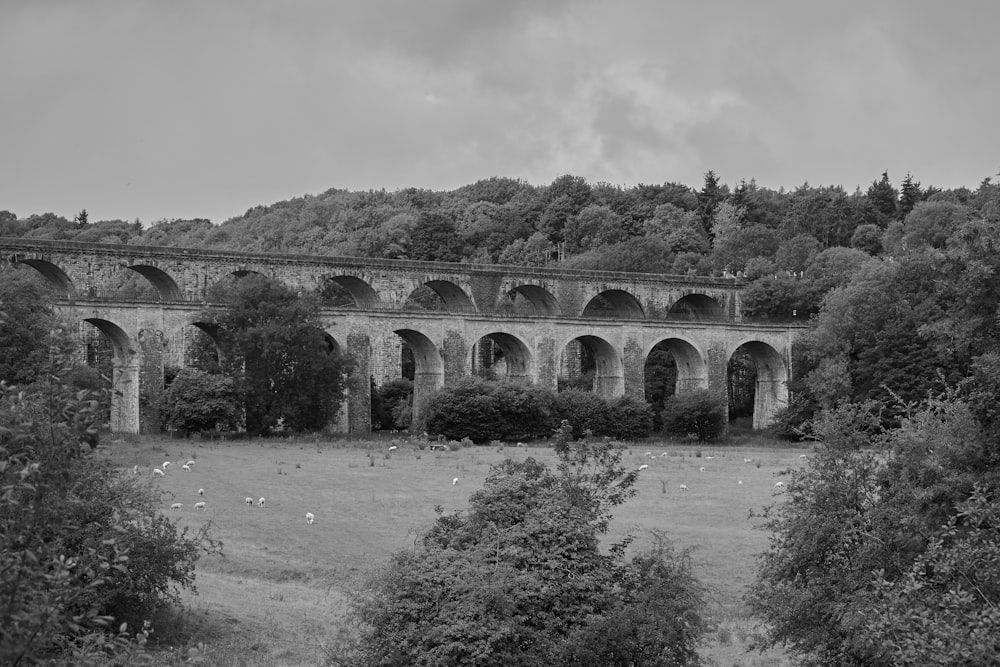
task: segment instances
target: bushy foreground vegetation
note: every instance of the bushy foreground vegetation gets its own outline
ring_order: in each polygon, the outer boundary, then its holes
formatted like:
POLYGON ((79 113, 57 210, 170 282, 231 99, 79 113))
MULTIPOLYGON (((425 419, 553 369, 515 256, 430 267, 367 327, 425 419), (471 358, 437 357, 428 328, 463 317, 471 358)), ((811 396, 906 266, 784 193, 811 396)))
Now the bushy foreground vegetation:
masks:
POLYGON ((441 515, 414 548, 398 552, 377 573, 353 610, 362 630, 350 665, 462 664, 485 665, 701 665, 696 647, 706 627, 702 587, 692 575, 687 553, 676 553, 663 542, 627 562, 623 556, 627 540, 602 551, 599 538, 607 532, 612 510, 633 495, 638 472, 624 468, 620 446, 572 441, 570 425, 564 421, 555 445, 560 462, 555 472, 532 458, 505 461, 493 469, 482 489, 472 495, 468 512, 441 515))

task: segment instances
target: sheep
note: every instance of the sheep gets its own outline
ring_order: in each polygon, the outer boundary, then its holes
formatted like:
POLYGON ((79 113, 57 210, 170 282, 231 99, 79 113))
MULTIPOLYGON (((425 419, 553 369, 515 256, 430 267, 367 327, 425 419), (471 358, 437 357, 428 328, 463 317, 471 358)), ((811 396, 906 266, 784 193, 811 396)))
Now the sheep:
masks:
POLYGON ((647 457, 651 456, 652 452, 648 451, 643 455, 647 457))
POLYGON ((742 485, 743 484, 742 480, 739 480, 738 483, 738 485, 742 485))
POLYGON ((204 496, 204 490, 203 488, 199 488, 198 491, 198 495, 202 497, 204 496))
POLYGON ((186 465, 182 465, 182 470, 189 472, 191 471, 191 467, 189 465, 185 464, 186 465))
POLYGON ((713 456, 704 456, 705 460, 714 460, 715 457, 713 456))
POLYGON ((306 520, 308 524, 313 524, 314 522, 314 517, 313 513, 309 512, 307 512, 305 516, 306 520))
POLYGON ((688 491, 688 489, 687 485, 683 484, 680 484, 679 489, 681 491, 688 491))
POLYGON ((172 465, 170 461, 166 461, 162 464, 161 468, 165 471, 167 470, 170 465, 172 465))
POLYGON ((774 487, 777 488, 784 488, 785 484, 783 483, 785 482, 779 481, 775 483, 774 487))
POLYGON ((706 468, 705 467, 701 467, 700 466, 699 471, 703 473, 706 472, 706 468))
POLYGON ((194 460, 188 460, 185 465, 190 466, 194 466, 196 463, 196 461, 194 460))
POLYGON ((743 459, 744 463, 752 463, 754 459, 750 458, 745 458, 743 459))
POLYGON ((803 454, 799 455, 800 460, 801 459, 803 459, 807 458, 807 456, 806 454, 803 454))
POLYGON ((133 471, 133 475, 138 475, 139 470, 138 469, 138 465, 135 465, 133 468, 132 473, 133 471))
POLYGON ((649 468, 649 466, 648 464, 644 464, 640 466, 639 466, 638 470, 644 470, 649 468))
POLYGON ((397 446, 393 445, 389 447, 388 450, 390 452, 397 450, 397 446))
POLYGON ((258 501, 258 504, 259 508, 264 508, 265 504, 265 499, 264 497, 260 497, 258 501))
POLYGON ((206 503, 203 501, 194 504, 194 509, 197 510, 205 510, 206 508, 206 503))
POLYGON ((162 470, 153 468, 153 474, 157 476, 163 477, 164 476, 164 472, 162 470))
POLYGON ((459 481, 459 478, 455 477, 452 481, 453 486, 454 485, 457 485, 459 481))
POLYGON ((253 498, 249 497, 245 497, 245 503, 248 507, 252 507, 254 504, 253 498))
POLYGON ((171 510, 179 510, 183 507, 183 503, 177 502, 173 503, 170 507, 171 510))

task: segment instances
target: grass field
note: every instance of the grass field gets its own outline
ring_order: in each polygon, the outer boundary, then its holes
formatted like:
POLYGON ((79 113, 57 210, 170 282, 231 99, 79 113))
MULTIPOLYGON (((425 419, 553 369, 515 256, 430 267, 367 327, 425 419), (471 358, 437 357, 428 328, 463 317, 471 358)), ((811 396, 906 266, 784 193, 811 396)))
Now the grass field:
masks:
MULTIPOLYGON (((185 610, 172 619, 174 629, 166 635, 167 622, 158 623, 163 650, 180 652, 200 642, 210 665, 322 665, 336 638, 346 606, 368 570, 384 562, 392 552, 408 546, 434 521, 436 505, 448 511, 465 509, 468 496, 481 486, 492 465, 506 458, 532 457, 554 465, 555 458, 550 447, 472 447, 450 452, 430 452, 399 438, 397 451, 387 452, 390 441, 272 440, 229 442, 160 439, 110 445, 108 456, 125 469, 138 464, 141 474, 152 477, 151 469, 168 460, 174 463, 163 478, 153 480, 165 491, 163 511, 193 529, 211 520, 214 536, 224 542, 224 557, 210 556, 198 562, 196 595, 184 594, 185 610), (244 498, 266 498, 264 508, 246 506, 244 498), (196 460, 191 472, 181 471, 182 462, 196 460), (306 524, 306 511, 315 514, 315 524, 306 524), (205 512, 193 508, 199 500, 207 502, 205 512), (173 502, 184 503, 180 510, 168 509, 173 502)), ((757 625, 741 604, 742 593, 754 577, 755 555, 767 547, 767 534, 755 529, 748 513, 773 501, 779 472, 802 464, 802 450, 763 446, 695 447, 645 442, 626 449, 626 460, 636 466, 648 464, 637 484, 638 494, 616 512, 611 538, 635 534, 634 550, 650 544, 652 531, 661 531, 679 548, 692 547, 696 573, 710 589, 710 612, 718 627, 707 639, 703 654, 718 666, 792 664, 781 653, 744 653, 757 625)))

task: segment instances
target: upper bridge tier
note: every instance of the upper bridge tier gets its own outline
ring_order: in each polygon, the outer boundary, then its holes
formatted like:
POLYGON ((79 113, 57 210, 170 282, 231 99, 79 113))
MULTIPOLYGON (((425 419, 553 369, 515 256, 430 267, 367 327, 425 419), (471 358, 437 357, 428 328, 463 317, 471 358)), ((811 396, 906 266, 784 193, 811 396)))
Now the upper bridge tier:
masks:
POLYGON ((230 277, 255 273, 271 278, 303 293, 336 294, 342 305, 372 311, 422 310, 426 308, 415 295, 421 288, 436 293, 434 309, 455 313, 658 321, 741 322, 741 282, 733 279, 500 265, 488 265, 332 256, 253 253, 192 248, 106 244, 0 237, 0 270, 11 264, 27 264, 41 272, 68 300, 104 299, 149 301, 203 303, 211 300, 213 287, 230 277))

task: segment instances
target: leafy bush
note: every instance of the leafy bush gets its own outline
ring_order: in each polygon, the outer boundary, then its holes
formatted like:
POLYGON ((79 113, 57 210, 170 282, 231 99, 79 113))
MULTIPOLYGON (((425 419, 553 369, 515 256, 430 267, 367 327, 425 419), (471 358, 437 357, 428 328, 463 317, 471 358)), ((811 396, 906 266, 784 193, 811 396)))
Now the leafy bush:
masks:
POLYGON ((377 389, 377 396, 381 404, 381 410, 378 419, 383 429, 405 429, 410 427, 412 415, 413 384, 411 380, 402 378, 386 382, 377 389))
POLYGON ((179 372, 164 392, 162 416, 165 426, 170 430, 177 430, 184 434, 215 430, 229 430, 237 427, 239 414, 238 401, 234 381, 229 376, 210 374, 190 367, 179 372))
POLYGON ((59 382, 60 371, 52 371, 49 385, 37 393, 25 393, 0 383, 0 537, 0 664, 33 664, 46 660, 58 648, 71 653, 80 643, 114 652, 120 638, 104 634, 124 621, 136 629, 159 608, 177 600, 177 588, 193 588, 195 562, 202 550, 219 548, 207 535, 207 526, 191 538, 159 513, 160 495, 150 484, 124 475, 97 459, 81 443, 89 430, 98 401, 59 382))
POLYGON ((707 390, 696 391, 674 396, 667 400, 662 414, 665 432, 684 437, 692 436, 701 441, 715 440, 724 433, 726 426, 726 407, 716 395, 707 390))
POLYGON ((610 421, 610 410, 607 402, 599 396, 591 392, 575 390, 565 390, 557 393, 554 398, 553 405, 554 416, 556 420, 567 420, 572 426, 577 437, 582 437, 585 432, 589 431, 596 435, 609 435, 610 421))
POLYGON ((653 429, 653 410, 648 403, 627 397, 622 397, 610 403, 607 422, 604 435, 621 440, 636 440, 649 436, 653 429))
POLYGON ((426 427, 429 433, 442 435, 453 440, 468 438, 475 442, 487 442, 493 440, 528 439, 548 435, 551 429, 551 393, 525 385, 490 382, 477 377, 466 377, 453 386, 441 389, 429 400, 425 417, 426 427))
POLYGON ((469 511, 441 516, 415 547, 395 553, 389 565, 372 574, 370 586, 352 609, 361 631, 355 654, 343 657, 346 665, 416 664, 565 665, 572 664, 699 665, 695 647, 706 626, 702 616, 703 600, 701 587, 691 574, 689 561, 660 546, 625 563, 625 541, 603 550, 599 538, 607 532, 612 509, 634 494, 635 472, 622 467, 620 448, 563 441, 556 447, 560 462, 556 472, 531 458, 521 461, 507 460, 493 468, 482 489, 471 495, 469 511))

